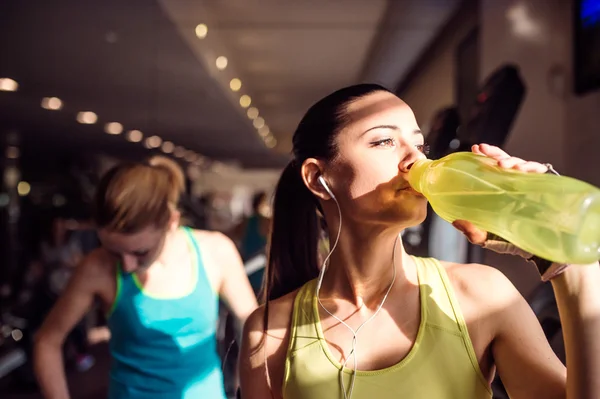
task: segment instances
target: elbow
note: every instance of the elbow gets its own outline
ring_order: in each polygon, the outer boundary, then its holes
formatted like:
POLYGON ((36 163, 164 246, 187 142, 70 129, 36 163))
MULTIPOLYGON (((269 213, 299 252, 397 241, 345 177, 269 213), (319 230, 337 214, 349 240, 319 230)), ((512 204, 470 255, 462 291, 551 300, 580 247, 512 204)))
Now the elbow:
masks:
POLYGON ((62 347, 62 340, 54 338, 46 331, 43 329, 35 333, 33 341, 34 341, 34 353, 38 353, 47 351, 48 349, 52 350, 56 350, 60 351, 62 347))

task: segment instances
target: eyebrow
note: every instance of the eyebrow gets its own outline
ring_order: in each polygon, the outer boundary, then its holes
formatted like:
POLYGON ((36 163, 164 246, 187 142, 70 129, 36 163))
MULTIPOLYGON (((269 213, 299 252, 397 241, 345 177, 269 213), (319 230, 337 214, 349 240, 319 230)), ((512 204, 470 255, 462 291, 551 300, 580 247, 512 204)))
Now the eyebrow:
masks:
MULTIPOLYGON (((380 125, 370 128, 361 134, 361 136, 362 136, 370 131, 377 129, 388 129, 397 131, 401 130, 398 126, 394 125, 380 125)), ((419 135, 423 134, 421 130, 419 129, 415 129, 411 132, 415 135, 419 135)))

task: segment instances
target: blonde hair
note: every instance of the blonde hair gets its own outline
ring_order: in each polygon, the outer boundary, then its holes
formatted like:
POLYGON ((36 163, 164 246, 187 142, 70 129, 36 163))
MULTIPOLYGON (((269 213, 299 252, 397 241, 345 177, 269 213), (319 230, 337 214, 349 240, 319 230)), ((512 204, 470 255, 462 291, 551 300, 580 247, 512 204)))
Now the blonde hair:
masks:
POLYGON ((185 188, 185 178, 182 170, 177 163, 166 157, 156 156, 143 163, 122 163, 109 170, 102 178, 97 189, 95 200, 95 222, 99 228, 105 228, 123 233, 135 233, 151 225, 162 229, 168 224, 172 210, 177 208, 181 194, 185 188))

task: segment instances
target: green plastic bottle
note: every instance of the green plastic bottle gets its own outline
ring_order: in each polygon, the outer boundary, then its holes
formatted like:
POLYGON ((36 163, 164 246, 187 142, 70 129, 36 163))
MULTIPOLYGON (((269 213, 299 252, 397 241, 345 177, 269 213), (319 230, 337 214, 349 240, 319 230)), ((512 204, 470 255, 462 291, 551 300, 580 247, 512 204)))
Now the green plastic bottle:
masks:
POLYGON ((457 152, 437 160, 419 160, 412 166, 408 175, 409 184, 428 199, 435 212, 446 221, 467 220, 480 228, 498 235, 524 250, 553 262, 576 264, 587 264, 600 260, 600 189, 589 184, 572 178, 550 174, 527 173, 499 168, 494 160, 484 156, 468 152, 457 152))

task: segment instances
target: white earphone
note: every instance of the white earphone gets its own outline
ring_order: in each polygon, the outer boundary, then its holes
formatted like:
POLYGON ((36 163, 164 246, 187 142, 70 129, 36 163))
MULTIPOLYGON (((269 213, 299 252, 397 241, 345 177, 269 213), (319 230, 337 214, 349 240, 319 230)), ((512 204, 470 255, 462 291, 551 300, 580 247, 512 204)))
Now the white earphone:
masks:
POLYGON ((318 302, 322 309, 337 321, 346 327, 353 335, 351 349, 343 364, 339 375, 341 388, 343 393, 344 399, 351 399, 357 370, 357 356, 356 349, 358 332, 380 312, 394 284, 396 276, 396 268, 395 255, 397 244, 399 237, 396 238, 393 249, 392 258, 393 276, 390 284, 380 304, 371 317, 366 320, 355 330, 344 321, 333 314, 320 302, 319 294, 323 279, 328 262, 338 243, 341 234, 342 224, 342 215, 340 206, 335 196, 322 176, 318 176, 318 180, 326 191, 332 198, 337 206, 339 218, 339 225, 337 235, 333 245, 330 250, 322 265, 319 276, 315 295, 318 302), (343 376, 343 374, 351 355, 354 360, 354 367, 351 374, 351 384, 347 393, 343 376))
POLYGON ((323 187, 332 198, 337 204, 337 201, 334 194, 332 192, 322 175, 318 177, 318 181, 320 182, 323 187))

